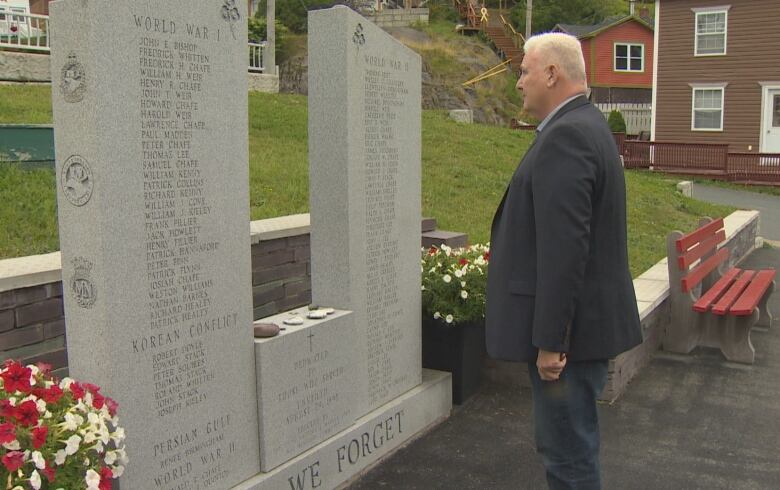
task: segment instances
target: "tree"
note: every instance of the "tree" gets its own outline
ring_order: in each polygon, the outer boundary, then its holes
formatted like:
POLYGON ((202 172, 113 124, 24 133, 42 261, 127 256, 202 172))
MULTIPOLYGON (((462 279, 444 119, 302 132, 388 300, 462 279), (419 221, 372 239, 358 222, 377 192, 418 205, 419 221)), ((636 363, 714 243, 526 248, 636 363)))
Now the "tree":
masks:
MULTIPOLYGON (((628 2, 624 0, 534 0, 533 5, 532 33, 549 32, 557 23, 589 25, 596 24, 613 15, 628 15, 628 2)), ((521 0, 512 8, 511 15, 512 22, 519 27, 518 32, 525 32, 526 2, 521 0)))

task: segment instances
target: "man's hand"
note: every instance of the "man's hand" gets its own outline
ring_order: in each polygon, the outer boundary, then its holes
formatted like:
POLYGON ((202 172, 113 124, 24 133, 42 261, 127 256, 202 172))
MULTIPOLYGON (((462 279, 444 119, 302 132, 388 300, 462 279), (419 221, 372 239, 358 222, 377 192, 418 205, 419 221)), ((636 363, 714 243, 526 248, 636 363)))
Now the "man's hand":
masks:
POLYGON ((537 362, 537 369, 542 380, 547 381, 553 381, 558 380, 566 364, 566 353, 551 352, 540 349, 538 353, 537 362))

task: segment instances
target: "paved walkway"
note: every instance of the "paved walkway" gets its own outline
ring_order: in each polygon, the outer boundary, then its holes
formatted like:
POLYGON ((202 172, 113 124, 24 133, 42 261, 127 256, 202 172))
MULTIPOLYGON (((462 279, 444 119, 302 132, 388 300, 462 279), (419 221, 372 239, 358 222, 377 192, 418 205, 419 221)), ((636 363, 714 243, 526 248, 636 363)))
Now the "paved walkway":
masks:
POLYGON ((743 209, 754 209, 761 212, 760 231, 759 235, 774 241, 780 241, 780 196, 728 189, 700 184, 694 184, 693 191, 693 197, 700 200, 720 204, 731 205, 743 209))
MULTIPOLYGON (((722 489, 737 490, 780 489, 780 319, 780 295, 778 291, 770 300, 776 319, 771 330, 755 330, 752 336, 757 358, 753 367, 725 362, 718 350, 698 348, 689 356, 658 353, 615 403, 601 406, 603 488, 607 490, 722 489)), ((352 485, 350 489, 546 489, 543 470, 533 447, 530 392, 518 384, 514 386, 487 385, 461 407, 456 407, 449 419, 396 454, 352 485)), ((780 249, 763 248, 753 253, 743 264, 747 267, 780 267, 780 249)))

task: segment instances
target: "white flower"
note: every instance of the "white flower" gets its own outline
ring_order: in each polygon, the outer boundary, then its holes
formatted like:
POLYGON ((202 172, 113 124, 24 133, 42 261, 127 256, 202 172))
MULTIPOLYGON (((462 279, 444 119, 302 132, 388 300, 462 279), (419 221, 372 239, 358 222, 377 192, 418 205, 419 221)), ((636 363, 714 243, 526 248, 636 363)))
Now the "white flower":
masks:
POLYGON ((100 481, 100 475, 92 469, 86 471, 85 481, 89 490, 98 490, 100 481))
POLYGON ((75 414, 71 412, 67 412, 65 415, 65 421, 59 425, 69 431, 73 431, 77 430, 79 426, 83 423, 84 419, 79 415, 75 414))
POLYGON ((465 281, 461 281, 461 287, 464 288, 466 287, 466 283, 465 281))
POLYGON ((114 451, 107 451, 105 457, 104 456, 104 461, 106 465, 111 465, 116 461, 117 457, 116 452, 114 451))
POLYGON ((77 435, 73 435, 67 440, 66 445, 65 452, 67 455, 71 455, 75 454, 78 450, 81 442, 81 438, 77 435))
POLYGON ((433 318, 436 319, 442 318, 441 317, 440 311, 439 313, 438 311, 434 313, 433 318))
POLYGON ((31 476, 29 480, 31 485, 34 490, 39 490, 41 487, 41 479, 39 474, 37 470, 34 470, 31 475, 31 476))
POLYGON ((63 390, 68 390, 71 385, 74 381, 72 378, 66 377, 61 380, 60 384, 60 388, 63 390))
POLYGON ((461 278, 464 274, 462 270, 458 269, 457 268, 454 272, 454 274, 457 278, 461 278))
POLYGON ((115 467, 114 467, 112 471, 113 475, 114 478, 118 478, 123 474, 124 470, 124 466, 119 465, 115 467))
POLYGON ((421 291, 424 291, 426 289, 424 285, 421 285, 421 291))
POLYGON ((45 414, 47 410, 47 406, 46 401, 42 399, 38 399, 36 402, 37 409, 39 413, 45 414))
POLYGON ((3 447, 10 451, 17 451, 21 449, 21 448, 20 444, 18 440, 14 440, 14 441, 7 443, 3 443, 3 447))
POLYGON ((37 451, 34 451, 31 458, 37 468, 42 470, 45 469, 46 465, 46 461, 41 452, 37 451))
POLYGON ((453 322, 453 316, 450 314, 448 314, 445 319, 446 323, 448 323, 448 324, 453 322))
POLYGON ((460 295, 461 298, 465 300, 466 299, 468 298, 468 292, 464 290, 461 290, 460 295))
POLYGON ((118 427, 115 432, 114 431, 111 435, 111 439, 113 439, 116 445, 119 445, 125 438, 125 433, 124 428, 120 427, 118 427))
POLYGON ((433 267, 429 270, 429 273, 434 273, 436 271, 436 267, 435 266, 433 267))
POLYGON ((59 466, 63 465, 66 459, 66 454, 65 450, 58 450, 55 455, 55 464, 59 466))
POLYGON ((450 283, 452 279, 450 275, 449 274, 445 274, 442 278, 442 280, 446 283, 450 283))

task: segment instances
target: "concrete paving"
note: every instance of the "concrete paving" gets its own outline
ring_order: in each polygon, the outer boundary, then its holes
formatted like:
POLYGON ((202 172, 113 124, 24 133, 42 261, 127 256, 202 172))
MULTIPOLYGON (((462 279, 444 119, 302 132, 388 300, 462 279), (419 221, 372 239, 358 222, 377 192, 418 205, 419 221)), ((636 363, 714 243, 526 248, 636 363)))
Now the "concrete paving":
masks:
POLYGON ((780 241, 780 196, 730 189, 699 184, 694 184, 693 188, 692 197, 703 201, 734 206, 743 209, 754 209, 761 212, 760 230, 759 235, 774 241, 780 241))
MULTIPOLYGON (((752 341, 756 350, 756 364, 749 366, 726 362, 718 350, 701 348, 686 356, 659 352, 615 403, 601 405, 603 486, 604 490, 713 489, 780 489, 780 319, 780 295, 779 291, 769 300, 776 320, 771 329, 753 330, 752 341)), ((456 407, 449 419, 396 454, 349 487, 353 489, 546 489, 542 465, 534 450, 530 392, 518 381, 516 385, 488 384, 461 407, 456 407)), ((747 268, 780 267, 780 249, 762 248, 753 253, 742 265, 747 268)))

